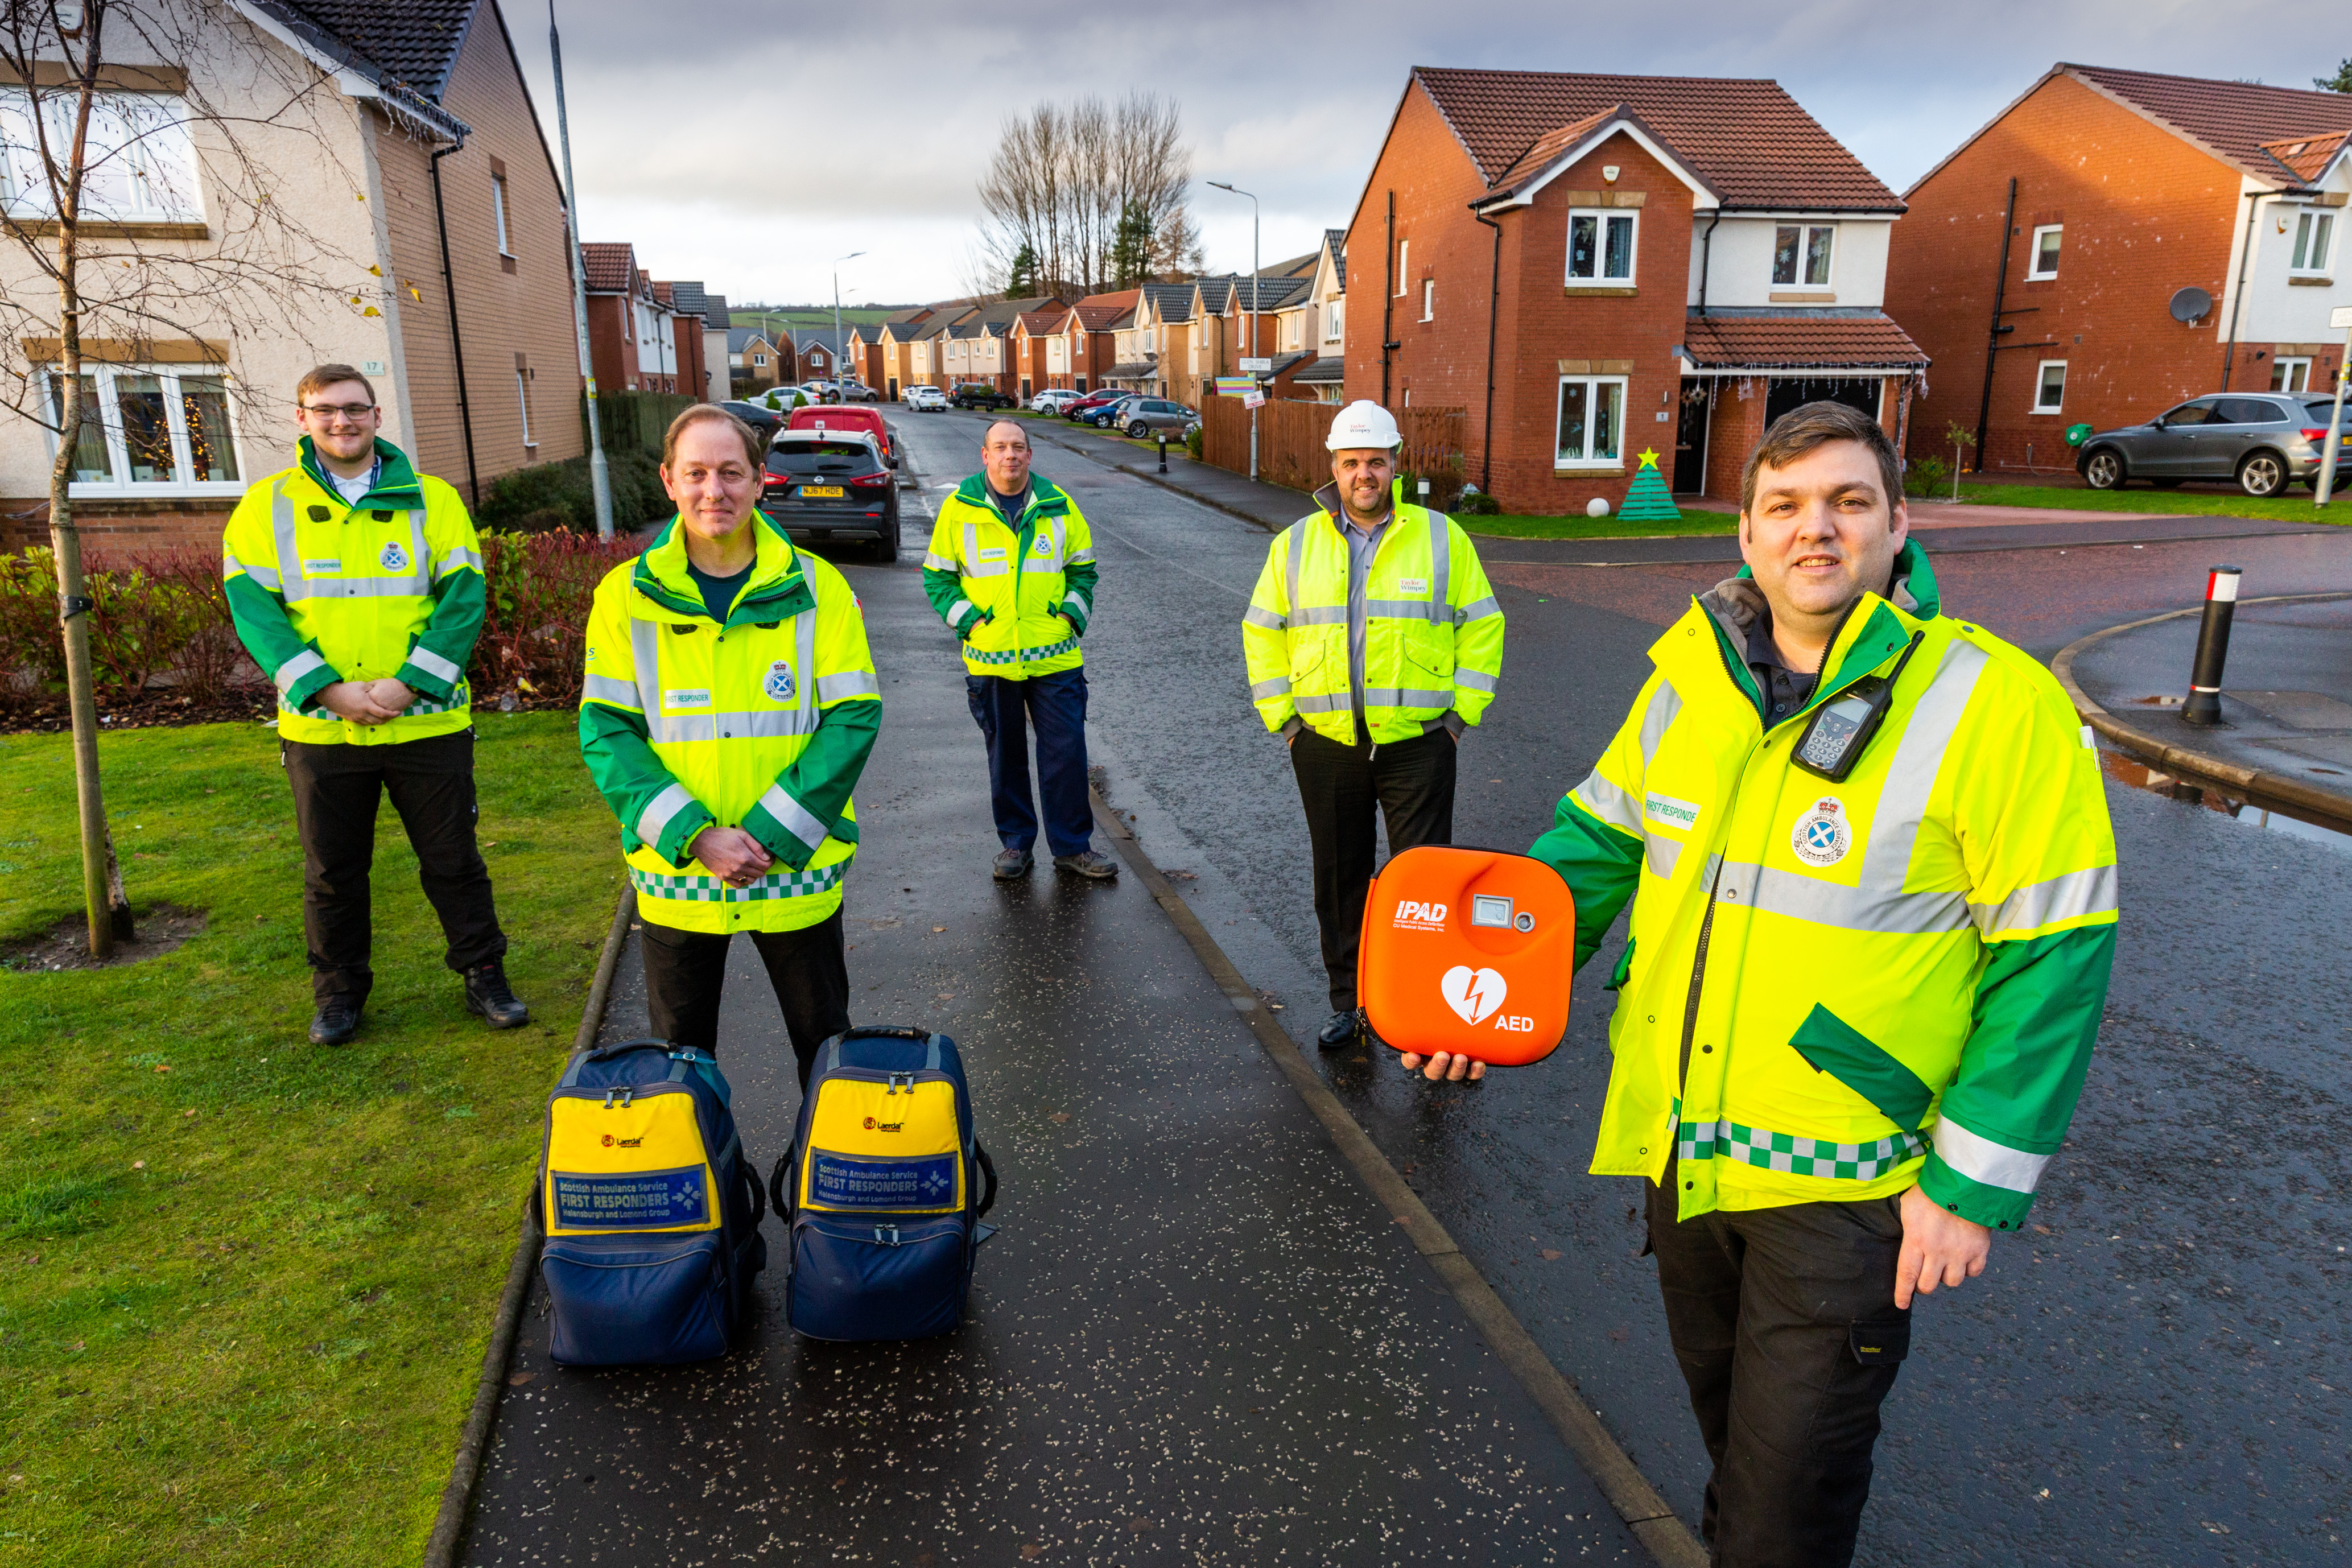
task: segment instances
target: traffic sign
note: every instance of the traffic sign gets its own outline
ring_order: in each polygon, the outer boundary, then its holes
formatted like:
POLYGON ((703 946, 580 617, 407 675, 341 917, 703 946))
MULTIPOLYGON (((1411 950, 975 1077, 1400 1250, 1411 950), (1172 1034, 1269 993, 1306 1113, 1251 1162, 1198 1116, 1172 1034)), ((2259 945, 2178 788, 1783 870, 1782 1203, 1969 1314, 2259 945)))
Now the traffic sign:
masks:
POLYGON ((1243 357, 1238 362, 1240 370, 1244 374, 1266 374, 1272 373, 1274 367, 1272 357, 1243 357))

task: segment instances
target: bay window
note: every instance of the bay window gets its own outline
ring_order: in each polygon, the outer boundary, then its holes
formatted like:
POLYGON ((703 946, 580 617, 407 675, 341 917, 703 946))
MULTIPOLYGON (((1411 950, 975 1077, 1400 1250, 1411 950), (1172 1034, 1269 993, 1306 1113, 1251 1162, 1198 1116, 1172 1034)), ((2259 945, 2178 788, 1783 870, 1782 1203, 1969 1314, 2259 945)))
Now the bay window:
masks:
POLYGON ((1621 376, 1562 376, 1559 381, 1556 468, 1563 469, 1581 468, 1621 468, 1621 455, 1626 379, 1621 376))

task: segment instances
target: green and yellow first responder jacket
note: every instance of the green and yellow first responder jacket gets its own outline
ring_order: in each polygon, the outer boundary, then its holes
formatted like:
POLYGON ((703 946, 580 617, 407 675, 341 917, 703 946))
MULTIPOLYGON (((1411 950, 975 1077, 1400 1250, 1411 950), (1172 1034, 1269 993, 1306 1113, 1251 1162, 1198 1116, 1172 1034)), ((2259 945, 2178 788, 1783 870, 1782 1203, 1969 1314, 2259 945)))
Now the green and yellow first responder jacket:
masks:
POLYGON ((380 470, 371 489, 355 504, 347 504, 320 468, 309 437, 299 438, 298 464, 254 484, 241 499, 224 533, 225 591, 239 639, 277 687, 282 739, 307 743, 388 744, 466 730, 471 723, 466 667, 484 621, 485 592, 478 537, 457 491, 439 479, 416 474, 406 456, 386 441, 374 443, 380 470), (319 691, 338 681, 398 679, 416 695, 400 716, 377 727, 352 723, 317 705, 319 691))
POLYGON ((859 602, 835 567, 796 550, 765 514, 753 514, 757 552, 749 578, 723 616, 713 616, 688 572, 684 530, 674 518, 635 562, 616 567, 599 583, 591 613, 580 723, 582 751, 596 786, 616 815, 641 917, 672 928, 708 932, 792 931, 817 924, 837 910, 858 836, 851 795, 879 730, 881 705, 859 602), (775 858, 775 868, 744 888, 730 887, 688 853, 696 834, 715 824, 746 830, 775 858))
POLYGON ((1090 619, 1097 574, 1089 525, 1067 493, 1034 474, 1017 531, 1007 524, 992 500, 984 473, 971 476, 941 504, 923 568, 926 595, 949 627, 963 639, 963 658, 970 674, 1019 679, 1079 668, 1084 663, 1078 642, 1090 619))
POLYGON ((1896 1194, 1916 1183, 1932 1201, 1990 1228, 2020 1226, 2044 1167, 2062 1143, 2087 1069, 2106 990, 2117 917, 2116 858, 2095 749, 2055 679, 2031 658, 1976 626, 1941 616, 1923 554, 1906 544, 1893 602, 1867 594, 1845 615, 1826 651, 1816 691, 1801 710, 1772 726, 1743 649, 1766 601, 1745 574, 1700 596, 1650 649, 1654 669, 1597 767, 1559 805, 1556 826, 1530 849, 1566 877, 1576 899, 1580 965, 1629 900, 1633 908, 1611 1033, 1614 1063, 1591 1170, 1658 1179, 1675 1152, 1680 1215, 1896 1194), (1835 784, 1795 765, 1792 750, 1821 707, 1866 675, 1888 676, 1914 642, 1881 726, 1847 777, 1835 784))
POLYGON ((1444 515, 1405 501, 1401 479, 1394 487, 1392 520, 1378 542, 1365 586, 1365 642, 1360 672, 1354 667, 1349 640, 1350 552, 1340 528, 1337 487, 1318 490, 1318 510, 1276 537, 1243 620, 1243 639, 1252 698, 1270 731, 1282 732, 1294 718, 1332 741, 1356 745, 1353 684, 1360 676, 1370 742, 1388 744, 1430 732, 1452 710, 1465 725, 1476 726, 1497 688, 1505 637, 1505 618, 1468 534, 1444 515))

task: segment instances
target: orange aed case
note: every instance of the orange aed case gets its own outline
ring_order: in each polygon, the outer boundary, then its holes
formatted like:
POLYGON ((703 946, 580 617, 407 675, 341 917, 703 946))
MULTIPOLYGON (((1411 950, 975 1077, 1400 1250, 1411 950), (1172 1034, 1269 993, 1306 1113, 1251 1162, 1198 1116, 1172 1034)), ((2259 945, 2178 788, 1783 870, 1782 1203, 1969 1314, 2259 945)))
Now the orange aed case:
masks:
POLYGON ((1375 1035, 1403 1053, 1459 1053, 1493 1066, 1525 1066, 1548 1057, 1563 1037, 1569 1016, 1575 932, 1573 895, 1555 869, 1526 855, 1433 845, 1408 849, 1392 857, 1370 884, 1359 948, 1358 995, 1375 1035))

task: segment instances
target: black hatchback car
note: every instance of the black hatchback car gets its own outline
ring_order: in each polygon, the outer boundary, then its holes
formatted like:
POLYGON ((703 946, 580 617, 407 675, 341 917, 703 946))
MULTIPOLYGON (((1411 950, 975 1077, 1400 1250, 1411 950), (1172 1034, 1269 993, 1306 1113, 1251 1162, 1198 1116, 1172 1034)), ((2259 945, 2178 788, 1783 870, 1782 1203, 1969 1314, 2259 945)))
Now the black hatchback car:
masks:
POLYGON ((720 403, 719 406, 747 424, 764 440, 771 438, 785 421, 786 416, 762 404, 739 400, 729 400, 720 403))
POLYGON ((975 383, 958 384, 949 397, 954 406, 963 409, 995 410, 1011 409, 1016 405, 1015 399, 987 384, 975 383))
POLYGON ((897 558, 900 535, 900 509, 895 477, 871 437, 809 429, 780 431, 767 452, 760 509, 797 542, 823 544, 839 540, 866 542, 876 561, 889 563, 897 558))

